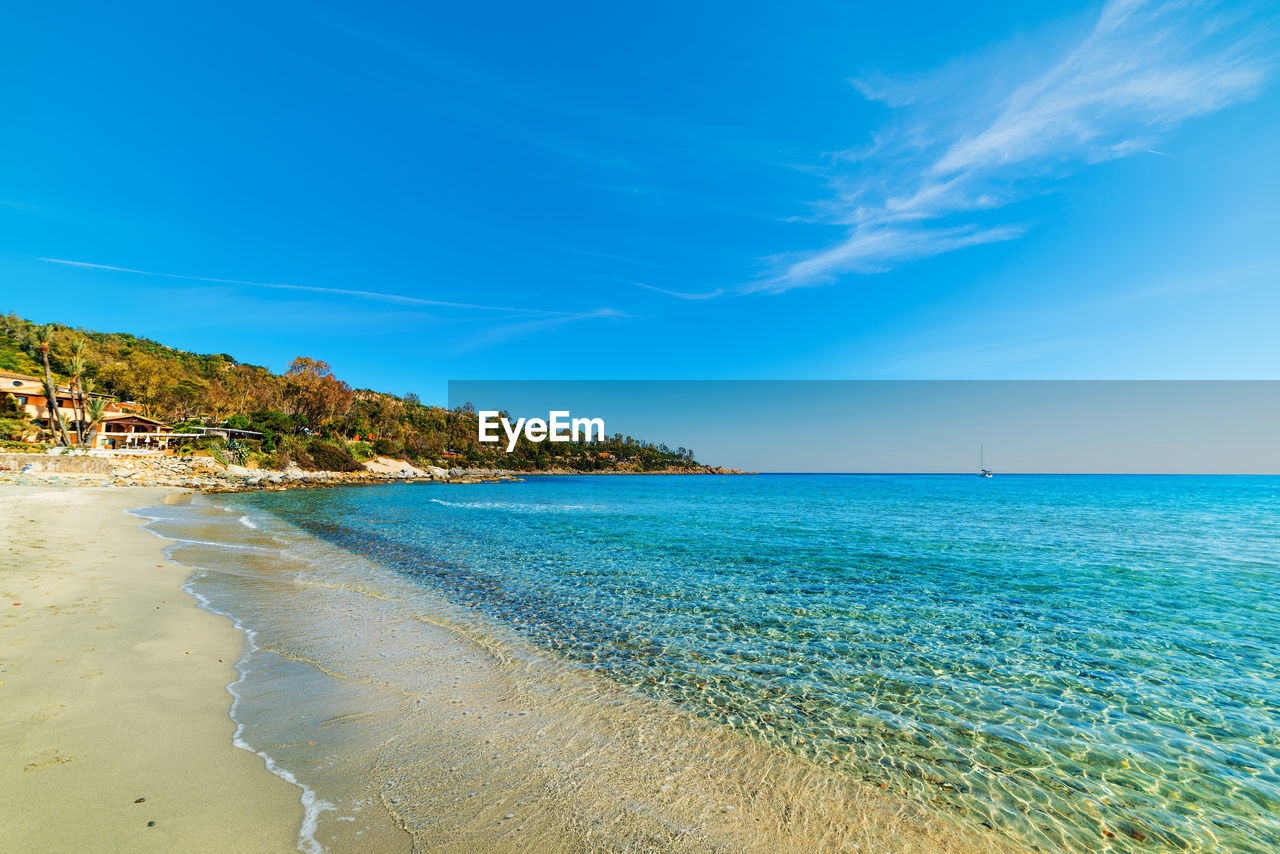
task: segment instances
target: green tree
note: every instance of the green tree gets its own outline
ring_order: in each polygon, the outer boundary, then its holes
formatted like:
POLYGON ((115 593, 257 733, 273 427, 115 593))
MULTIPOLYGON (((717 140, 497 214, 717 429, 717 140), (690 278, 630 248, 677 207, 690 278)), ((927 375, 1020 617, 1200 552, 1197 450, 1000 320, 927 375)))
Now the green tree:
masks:
POLYGON ((36 328, 36 340, 43 364, 44 376, 44 387, 46 394, 47 406, 52 422, 57 428, 61 442, 64 447, 70 447, 71 443, 58 406, 57 389, 52 376, 49 360, 51 341, 54 329, 52 325, 48 324, 36 328))
POLYGON ((86 447, 85 424, 86 419, 85 402, 85 396, 81 383, 81 379, 86 369, 85 348, 83 339, 75 339, 72 344, 71 351, 71 356, 68 362, 69 377, 68 386, 71 394, 72 410, 75 422, 77 444, 82 447, 86 447))
POLYGON ((87 429, 89 434, 87 443, 87 447, 92 447, 95 440, 98 428, 104 417, 106 409, 106 401, 100 397, 90 397, 87 406, 87 416, 89 424, 87 429))

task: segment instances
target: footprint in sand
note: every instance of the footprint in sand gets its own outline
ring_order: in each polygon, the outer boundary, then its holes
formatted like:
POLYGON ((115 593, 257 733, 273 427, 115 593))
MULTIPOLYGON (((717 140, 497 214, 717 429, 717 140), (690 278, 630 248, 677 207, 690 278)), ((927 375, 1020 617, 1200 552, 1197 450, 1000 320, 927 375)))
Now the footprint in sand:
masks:
POLYGON ((57 749, 50 749, 37 754, 37 758, 24 766, 23 771, 28 773, 42 771, 66 763, 74 761, 74 757, 59 754, 57 749))
POLYGON ((104 674, 100 671, 96 671, 82 674, 81 679, 94 679, 102 677, 104 674))
POLYGON ((42 723, 46 722, 58 716, 66 707, 64 704, 51 704, 43 707, 35 714, 30 717, 33 722, 42 723))
POLYGON ((109 624, 103 624, 96 627, 96 629, 100 631, 105 630, 113 630, 117 628, 115 625, 109 624))

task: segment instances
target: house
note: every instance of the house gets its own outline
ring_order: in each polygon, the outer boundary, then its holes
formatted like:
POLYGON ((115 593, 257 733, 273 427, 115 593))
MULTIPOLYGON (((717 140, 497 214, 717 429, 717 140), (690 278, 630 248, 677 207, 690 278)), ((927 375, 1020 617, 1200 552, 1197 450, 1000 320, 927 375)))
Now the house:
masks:
MULTIPOLYGON (((30 419, 50 429, 56 429, 53 423, 49 399, 42 378, 34 376, 0 371, 0 389, 12 397, 30 419)), ((56 397, 55 405, 69 433, 77 436, 80 426, 73 402, 71 388, 57 385, 54 390, 56 397)), ((124 413, 125 409, 119 406, 112 397, 100 394, 90 394, 91 398, 103 399, 106 403, 105 411, 110 414, 124 413)))
MULTIPOLYGON (((168 425, 141 415, 141 405, 134 402, 118 402, 111 396, 94 393, 87 397, 103 400, 105 413, 94 437, 93 447, 100 449, 148 448, 157 449, 168 447, 174 434, 170 433, 168 425)), ((15 400, 29 418, 50 430, 55 430, 49 400, 42 377, 0 371, 0 390, 15 400)), ((73 402, 72 390, 65 386, 56 386, 54 403, 73 442, 79 442, 81 433, 88 430, 90 425, 80 421, 73 402)))
POLYGON ((118 413, 105 416, 100 424, 94 438, 93 448, 104 450, 163 450, 183 435, 171 433, 169 426, 159 421, 131 413, 118 413))

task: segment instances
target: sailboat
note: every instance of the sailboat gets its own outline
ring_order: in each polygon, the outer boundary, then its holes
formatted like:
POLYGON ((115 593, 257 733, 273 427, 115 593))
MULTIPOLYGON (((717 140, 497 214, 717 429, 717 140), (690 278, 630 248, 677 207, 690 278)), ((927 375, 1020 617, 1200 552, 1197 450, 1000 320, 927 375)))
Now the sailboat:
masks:
POLYGON ((993 477, 993 471, 985 468, 984 451, 983 445, 980 443, 980 472, 979 476, 983 478, 989 478, 993 477))

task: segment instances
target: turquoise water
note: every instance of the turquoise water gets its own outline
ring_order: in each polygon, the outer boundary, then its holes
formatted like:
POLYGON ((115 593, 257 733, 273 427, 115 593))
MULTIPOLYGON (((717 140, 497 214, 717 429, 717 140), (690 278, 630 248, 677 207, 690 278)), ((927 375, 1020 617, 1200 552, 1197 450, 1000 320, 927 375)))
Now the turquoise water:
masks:
POLYGON ((277 515, 313 534, 368 557, 568 658, 690 710, 1046 851, 1165 851, 1274 852, 1280 843, 1280 477, 854 476, 771 475, 744 477, 547 477, 516 483, 452 487, 415 484, 227 496, 225 503, 277 515))

